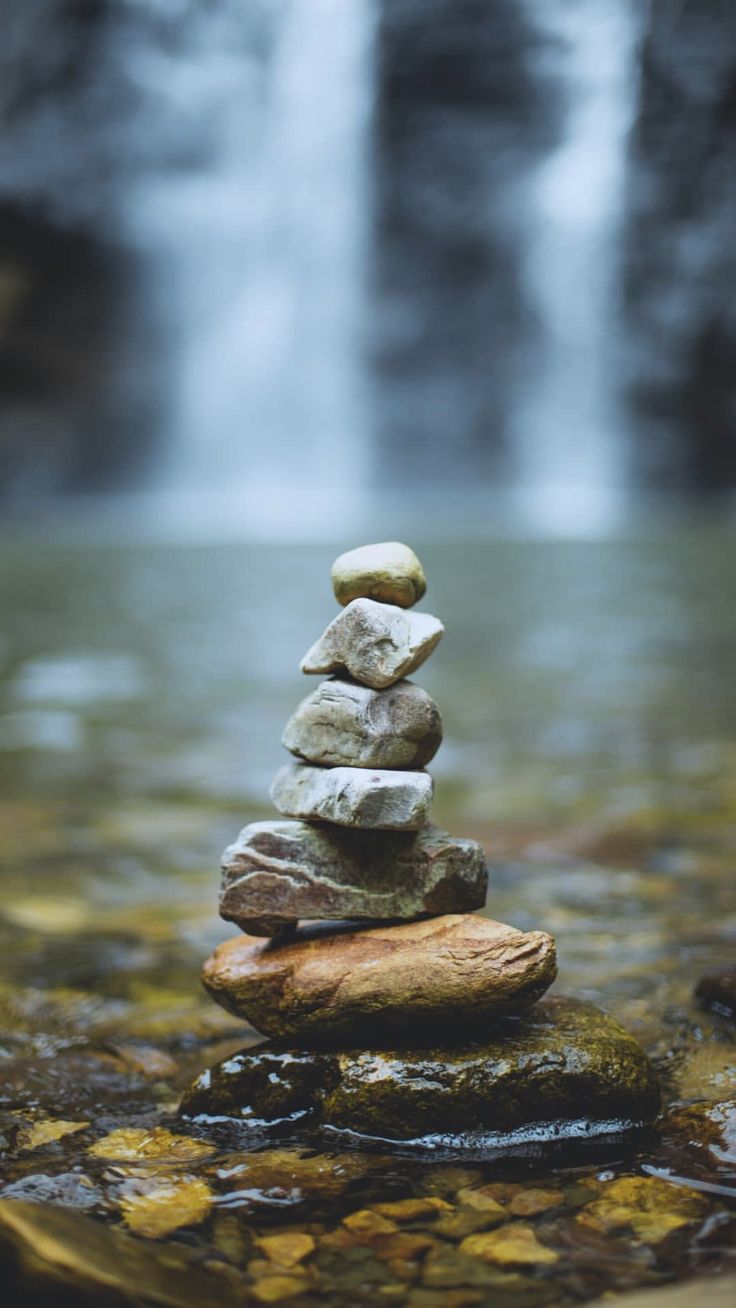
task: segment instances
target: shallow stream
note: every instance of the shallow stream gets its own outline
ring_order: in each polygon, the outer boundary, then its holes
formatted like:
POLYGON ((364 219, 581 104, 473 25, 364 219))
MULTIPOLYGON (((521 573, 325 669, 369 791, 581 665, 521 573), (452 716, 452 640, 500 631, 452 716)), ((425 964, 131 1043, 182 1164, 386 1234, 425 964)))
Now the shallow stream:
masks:
POLYGON ((464 1305, 570 1303, 736 1267, 736 1024, 695 1004, 692 990, 703 973, 733 964, 736 951, 736 614, 735 531, 694 524, 615 541, 535 544, 473 538, 417 545, 431 583, 425 606, 444 619, 448 635, 418 677, 444 710, 445 742, 435 762, 437 821, 485 843, 492 873, 487 913, 523 928, 541 927, 556 935, 561 966, 556 989, 602 1005, 637 1035, 660 1067, 665 1104, 716 1103, 645 1139, 588 1156, 575 1151, 494 1162, 441 1153, 412 1157, 372 1150, 323 1154, 278 1137, 246 1148, 241 1137, 186 1128, 175 1116, 180 1093, 202 1069, 258 1038, 205 997, 197 976, 206 952, 232 932, 217 916, 218 857, 241 825, 270 811, 267 792, 285 719, 307 687, 296 664, 335 611, 327 578, 333 547, 119 545, 4 539, 0 564, 3 616, 0 976, 4 1198, 34 1202, 0 1218, 5 1246, 23 1246, 34 1294, 45 1277, 72 1287, 73 1302, 247 1303, 464 1305))

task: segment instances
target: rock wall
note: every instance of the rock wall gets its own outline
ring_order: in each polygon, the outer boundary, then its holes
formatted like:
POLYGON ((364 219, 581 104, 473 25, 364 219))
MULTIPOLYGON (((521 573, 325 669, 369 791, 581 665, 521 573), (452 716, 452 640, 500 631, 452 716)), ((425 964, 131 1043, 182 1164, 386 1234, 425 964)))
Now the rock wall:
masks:
POLYGON ((630 396, 641 434, 640 447, 648 478, 653 484, 716 491, 736 484, 736 166, 736 7, 728 0, 681 0, 679 4, 651 3, 642 50, 639 117, 633 141, 625 296, 630 329, 629 346, 630 396))

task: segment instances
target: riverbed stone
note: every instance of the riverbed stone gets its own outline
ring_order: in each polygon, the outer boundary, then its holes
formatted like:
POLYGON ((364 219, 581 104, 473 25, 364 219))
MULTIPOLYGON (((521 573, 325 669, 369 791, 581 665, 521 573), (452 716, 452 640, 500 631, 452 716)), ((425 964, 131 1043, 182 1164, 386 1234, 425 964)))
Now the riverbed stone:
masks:
POLYGON ((269 1043, 243 1051, 204 1073, 184 1098, 181 1111, 187 1116, 225 1116, 245 1121, 285 1122, 291 1120, 400 1142, 417 1141, 435 1145, 538 1152, 567 1139, 611 1138, 651 1122, 658 1112, 659 1096, 655 1071, 637 1041, 614 1020, 590 1004, 561 997, 547 997, 519 1017, 489 1021, 479 1012, 472 1041, 445 1046, 438 1031, 436 1043, 414 1048, 361 1048, 357 1042, 341 1051, 291 1049, 269 1043))
POLYGON ((330 624, 324 633, 306 654, 300 665, 302 672, 309 674, 324 674, 334 672, 347 672, 352 679, 375 689, 382 689, 411 674, 425 661, 436 647, 444 632, 441 621, 429 613, 407 611, 399 607, 364 598, 351 601, 330 624))
POLYGON ((736 967, 730 967, 716 972, 708 973, 699 980, 695 992, 696 997, 702 1006, 729 1018, 736 1018, 736 967))
POLYGON ((284 815, 305 820, 320 821, 356 828, 402 830, 417 830, 427 824, 433 796, 432 776, 423 771, 404 771, 340 767, 326 768, 303 763, 294 763, 283 766, 272 782, 270 793, 276 808, 284 815))
POLYGON ((417 832, 352 830, 334 825, 314 824, 291 820, 268 820, 249 824, 223 855, 220 914, 252 935, 273 935, 303 919, 323 920, 408 919, 428 914, 467 912, 483 906, 487 890, 487 867, 482 847, 470 839, 453 837, 431 825, 417 832))
POLYGON ((369 598, 383 603, 397 605, 402 608, 410 608, 424 596, 426 589, 426 579, 419 559, 411 548, 400 542, 391 541, 365 545, 341 554, 332 565, 331 575, 334 592, 339 604, 346 605, 357 598, 369 598))
POLYGON ((474 1030, 502 1014, 521 1011, 544 993, 556 976, 555 941, 541 931, 526 932, 476 915, 451 914, 417 922, 325 934, 321 932, 276 944, 241 936, 221 944, 204 964, 203 981, 213 998, 266 1035, 280 1039, 375 1039, 405 1032, 412 1038, 422 1029, 435 1031, 440 1023, 450 1025, 456 1039, 458 1029, 474 1030))
POLYGON ((410 681, 402 680, 384 690, 376 690, 353 682, 332 678, 323 682, 299 704, 287 725, 282 738, 283 744, 291 753, 310 762, 330 766, 401 769, 419 769, 424 767, 435 754, 442 740, 442 722, 438 706, 425 691, 410 681))

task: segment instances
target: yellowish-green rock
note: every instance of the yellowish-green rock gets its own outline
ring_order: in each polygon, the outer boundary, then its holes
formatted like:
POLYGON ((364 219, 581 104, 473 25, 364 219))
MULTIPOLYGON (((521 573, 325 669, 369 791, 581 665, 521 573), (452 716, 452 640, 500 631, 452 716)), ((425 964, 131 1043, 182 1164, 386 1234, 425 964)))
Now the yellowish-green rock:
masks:
POLYGON ((200 1224, 209 1216, 213 1203, 213 1195, 207 1184, 200 1178, 192 1176, 177 1176, 163 1179, 157 1178, 134 1183, 132 1188, 121 1197, 120 1204, 126 1225, 136 1234, 153 1239, 160 1239, 181 1228, 200 1224))
POLYGON ((559 1255, 539 1241, 532 1227, 519 1223, 512 1223, 498 1230, 470 1235, 460 1245, 461 1252, 501 1266, 537 1266, 557 1263, 559 1255))
POLYGON ((339 603, 343 606, 358 598, 367 598, 408 609, 422 598, 426 590, 426 579, 420 562, 413 550, 399 542, 391 541, 362 546, 342 554, 334 562, 331 572, 334 593, 339 603))
POLYGON ((259 1247, 270 1262, 286 1267, 293 1267, 311 1254, 315 1248, 315 1240, 309 1233, 295 1231, 288 1231, 262 1237, 257 1242, 259 1247))
POLYGON ((628 1228, 636 1241, 656 1245, 674 1231, 702 1217, 707 1207, 707 1201, 702 1194, 688 1187, 672 1185, 669 1181, 656 1177, 624 1176, 609 1182, 600 1183, 600 1198, 583 1208, 575 1220, 582 1225, 605 1234, 614 1234, 628 1228))

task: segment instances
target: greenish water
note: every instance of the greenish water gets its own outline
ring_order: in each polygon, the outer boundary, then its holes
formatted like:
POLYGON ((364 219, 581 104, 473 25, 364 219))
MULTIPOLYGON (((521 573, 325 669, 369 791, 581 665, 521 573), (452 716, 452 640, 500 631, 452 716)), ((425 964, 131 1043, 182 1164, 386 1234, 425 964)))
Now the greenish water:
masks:
MULTIPOLYGON (((656 1142, 594 1163, 562 1158, 510 1166, 361 1155, 313 1156, 279 1145, 255 1154, 218 1147, 181 1159, 169 1142, 154 1157, 107 1160, 89 1150, 118 1128, 183 1130, 173 1116, 180 1092, 202 1068, 257 1037, 211 1004, 199 987, 198 968, 209 948, 232 932, 216 914, 218 854, 243 823, 269 813, 268 783, 282 756, 279 740, 285 719, 310 684, 296 671, 300 656, 335 612, 328 577, 333 547, 95 547, 6 539, 1 543, 2 633, 0 995, 5 1194, 85 1212, 110 1242, 102 1256, 115 1264, 117 1227, 134 1227, 139 1194, 174 1185, 169 1202, 186 1221, 155 1239, 138 1228, 145 1259, 129 1273, 132 1300, 164 1257, 194 1262, 218 1301, 445 1304, 585 1301, 605 1291, 666 1282, 733 1264, 736 1158, 669 1153, 656 1142), (465 1192, 492 1183, 509 1220, 522 1221, 556 1257, 537 1264, 493 1261, 459 1248, 472 1229, 465 1192), (413 1194, 441 1198, 460 1216, 440 1235, 425 1213, 410 1224, 415 1240, 387 1247, 387 1232, 346 1239, 342 1219, 366 1204, 413 1194), (256 1242, 275 1230, 310 1234, 316 1248, 288 1271, 256 1242), (525 1217, 513 1211, 515 1187, 555 1193, 556 1200, 525 1217), (606 1187, 638 1183, 619 1200, 622 1222, 600 1213, 606 1187), (643 1169, 672 1172, 723 1191, 688 1191, 643 1169), (75 1126, 54 1142, 43 1137, 49 1118, 75 1126)), ((683 1102, 736 1099, 736 1027, 695 1007, 691 990, 702 972, 733 963, 736 952, 736 532, 692 527, 645 538, 591 543, 415 542, 431 583, 424 606, 445 620, 448 635, 417 677, 443 708, 446 740, 434 764, 437 821, 485 842, 491 866, 490 915, 523 927, 544 927, 557 937, 561 966, 557 989, 600 1003, 636 1033, 661 1067, 666 1101, 683 1102)), ((77 1216, 61 1237, 82 1254, 92 1237, 77 1216)), ((206 1302, 201 1284, 190 1301, 206 1302)))

